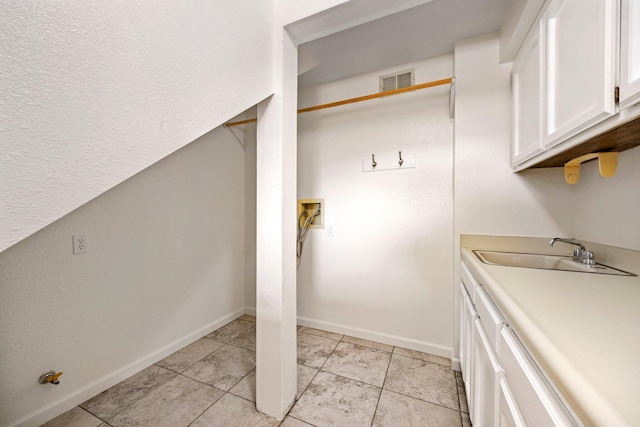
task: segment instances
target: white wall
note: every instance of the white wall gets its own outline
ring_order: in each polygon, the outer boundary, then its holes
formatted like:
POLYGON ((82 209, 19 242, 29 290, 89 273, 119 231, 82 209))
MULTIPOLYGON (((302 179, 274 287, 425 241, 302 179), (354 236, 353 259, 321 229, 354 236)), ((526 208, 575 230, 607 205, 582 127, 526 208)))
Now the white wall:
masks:
MULTIPOLYGON (((298 272, 298 315, 299 323, 439 354, 450 356, 452 327, 451 262, 453 139, 449 111, 449 85, 412 93, 299 115, 298 130, 298 198, 325 198, 325 221, 335 227, 335 236, 328 237, 325 230, 311 230, 305 243, 303 257, 298 272), (416 169, 363 173, 361 159, 370 159, 373 152, 378 158, 399 155, 416 154, 416 169)), ((299 108, 378 92, 378 75, 416 67, 416 84, 452 76, 452 57, 445 56, 301 90, 299 108)))
POLYGON ((616 174, 610 178, 602 178, 599 173, 597 162, 591 162, 583 165, 581 169, 580 180, 573 188, 575 202, 571 216, 574 223, 574 233, 576 237, 589 241, 636 250, 640 250, 640 222, 638 218, 640 210, 640 146, 630 150, 619 153, 619 162, 616 174))
MULTIPOLYGON (((256 305, 256 186, 256 159, 257 153, 256 124, 250 124, 241 127, 244 134, 245 154, 245 261, 245 312, 255 315, 256 305)), ((255 118, 256 111, 253 111, 255 118)))
POLYGON ((274 2, 245 0, 136 2, 108 2, 99 4, 76 0, 65 2, 6 0, 0 9, 0 26, 3 30, 3 41, 0 45, 0 71, 3 95, 0 99, 0 198, 4 205, 0 212, 0 251, 7 248, 267 97, 273 90, 274 2))
POLYGON ((499 64, 497 35, 493 34, 458 42, 455 47, 456 98, 455 146, 455 234, 480 234, 542 236, 561 234, 570 231, 573 219, 571 214, 572 188, 565 183, 562 168, 552 168, 529 170, 516 174, 510 169, 510 86, 511 64, 499 64))
POLYGON ((0 425, 9 425, 20 419, 27 425, 37 425, 92 396, 243 313, 244 305, 244 152, 226 129, 218 128, 0 254, 0 407, 0 425), (57 386, 37 384, 38 376, 49 368, 65 372, 57 386), (89 253, 72 255, 72 234, 86 233, 89 253))

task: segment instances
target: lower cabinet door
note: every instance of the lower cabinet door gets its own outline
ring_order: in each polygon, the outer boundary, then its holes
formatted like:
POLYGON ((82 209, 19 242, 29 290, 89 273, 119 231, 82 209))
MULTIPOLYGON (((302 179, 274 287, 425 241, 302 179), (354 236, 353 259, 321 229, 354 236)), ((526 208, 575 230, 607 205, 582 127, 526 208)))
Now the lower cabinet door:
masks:
POLYGON ((472 364, 472 354, 474 330, 474 324, 477 318, 477 313, 465 288, 463 283, 460 281, 460 306, 461 318, 460 341, 460 358, 463 382, 465 383, 465 392, 467 398, 469 413, 472 418, 474 409, 471 394, 473 385, 472 364))
POLYGON ((500 427, 525 427, 526 425, 522 419, 516 402, 513 396, 504 375, 500 380, 499 385, 498 410, 498 421, 496 425, 500 427))
POLYGON ((499 383, 501 376, 501 370, 496 357, 492 349, 479 319, 476 319, 474 326, 474 334, 472 354, 473 360, 472 372, 473 372, 472 390, 473 414, 470 413, 472 424, 476 427, 487 427, 496 425, 498 409, 498 395, 499 383))

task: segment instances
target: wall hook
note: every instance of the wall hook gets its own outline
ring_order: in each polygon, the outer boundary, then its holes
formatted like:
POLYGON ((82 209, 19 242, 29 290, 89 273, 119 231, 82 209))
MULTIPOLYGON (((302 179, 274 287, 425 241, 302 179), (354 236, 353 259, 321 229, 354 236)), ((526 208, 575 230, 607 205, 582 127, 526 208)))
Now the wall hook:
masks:
POLYGON ((399 166, 403 166, 401 165, 405 162, 404 161, 402 158, 402 153, 403 152, 399 151, 399 166))
POLYGON ((377 165, 377 162, 375 160, 374 154, 372 154, 372 168, 374 168, 375 169, 377 165))
POLYGON ((64 373, 60 372, 56 373, 56 372, 52 370, 44 373, 39 377, 39 383, 44 384, 48 383, 56 385, 59 384, 59 380, 57 379, 64 373))

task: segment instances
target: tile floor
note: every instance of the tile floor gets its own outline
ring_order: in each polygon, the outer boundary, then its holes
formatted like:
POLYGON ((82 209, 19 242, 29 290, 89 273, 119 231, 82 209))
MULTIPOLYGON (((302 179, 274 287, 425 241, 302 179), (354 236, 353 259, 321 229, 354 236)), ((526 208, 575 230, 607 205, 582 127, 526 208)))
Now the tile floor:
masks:
POLYGON ((296 402, 282 423, 255 410, 255 347, 255 317, 245 315, 239 318, 45 424, 48 427, 195 426, 280 426, 284 427, 325 426, 471 426, 460 373, 452 371, 448 359, 428 354, 306 327, 298 327, 298 386, 296 402))

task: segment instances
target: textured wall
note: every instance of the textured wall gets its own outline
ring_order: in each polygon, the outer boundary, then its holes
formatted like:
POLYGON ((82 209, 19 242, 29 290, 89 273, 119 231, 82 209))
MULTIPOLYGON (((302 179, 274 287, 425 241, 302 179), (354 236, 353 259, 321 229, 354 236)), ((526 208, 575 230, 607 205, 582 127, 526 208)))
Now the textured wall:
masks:
POLYGON ((0 254, 0 426, 6 426, 22 418, 26 425, 37 425, 79 403, 205 334, 244 311, 244 158, 242 149, 226 129, 218 128, 0 254), (38 385, 39 374, 50 369, 64 371, 59 386, 38 385), (88 240, 88 254, 72 255, 72 234, 85 233, 88 240))
MULTIPOLYGON (((327 229, 309 231, 298 273, 298 314, 301 323, 349 334, 449 356, 451 347, 452 319, 451 281, 453 130, 449 117, 449 86, 437 88, 300 115, 298 133, 298 198, 325 198, 325 221, 334 226, 335 236, 327 236, 327 229), (362 158, 397 156, 400 149, 404 155, 416 154, 416 169, 362 173, 362 158)), ((416 84, 452 76, 452 57, 445 56, 301 90, 299 106, 303 107, 378 92, 378 75, 416 67, 416 84)))
POLYGON ((640 222, 637 217, 640 210, 640 148, 635 148, 619 154, 619 162, 616 174, 610 178, 602 178, 599 173, 597 162, 591 162, 582 166, 579 182, 572 187, 575 197, 575 201, 572 219, 574 223, 574 233, 576 237, 589 241, 636 250, 640 250, 640 222))
POLYGON ((456 89, 455 206, 455 218, 456 234, 487 234, 533 236, 546 236, 570 232, 572 220, 570 213, 572 197, 571 188, 565 184, 561 168, 530 170, 517 174, 513 173, 509 165, 510 153, 510 88, 511 64, 499 64, 497 36, 489 35, 456 43, 455 55, 456 89))
POLYGON ((0 9, 0 75, 3 95, 0 99, 0 183, 0 252, 12 245, 260 101, 272 92, 272 46, 274 22, 273 1, 253 1, 245 0, 136 2, 40 1, 6 0, 0 9))

